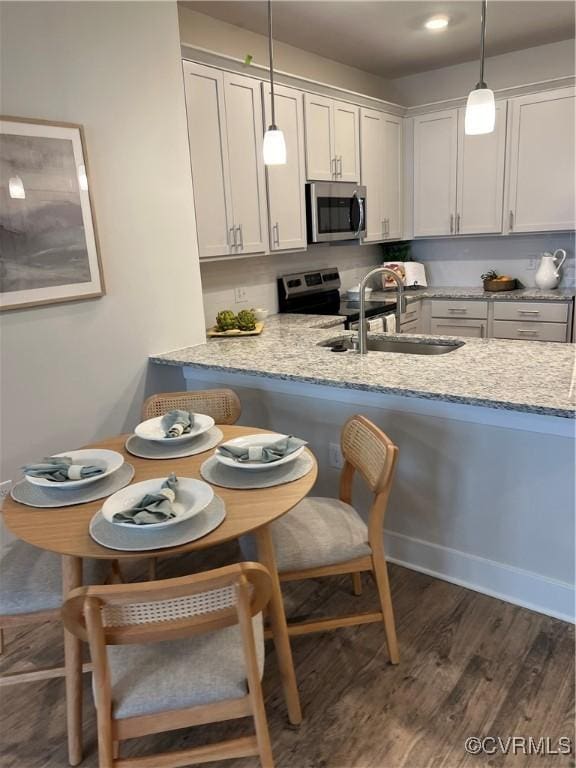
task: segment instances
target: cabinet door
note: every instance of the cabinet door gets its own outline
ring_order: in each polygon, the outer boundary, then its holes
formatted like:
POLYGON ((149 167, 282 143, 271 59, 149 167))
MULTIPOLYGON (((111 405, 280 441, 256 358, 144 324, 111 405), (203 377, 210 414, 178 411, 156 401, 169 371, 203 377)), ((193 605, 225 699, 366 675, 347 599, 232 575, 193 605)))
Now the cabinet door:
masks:
POLYGON ((230 184, 233 218, 237 238, 234 252, 240 254, 258 253, 267 251, 267 233, 265 199, 265 181, 262 155, 263 123, 259 82, 248 77, 224 73, 224 87, 227 123, 227 142, 230 172, 230 184))
POLYGON ((385 115, 380 112, 362 108, 360 115, 361 176, 361 182, 367 189, 366 222, 366 231, 365 242, 380 241, 384 239, 385 232, 384 193, 385 166, 385 153, 384 146, 385 132, 384 125, 385 115))
MULTIPOLYGON (((275 86, 275 107, 277 124, 284 133, 287 151, 287 161, 286 165, 268 166, 266 170, 268 197, 270 247, 274 251, 307 247, 307 236, 305 212, 305 183, 304 136, 303 97, 300 91, 281 86, 275 86)), ((268 83, 263 84, 265 120, 267 126, 271 121, 271 104, 270 87, 268 83)))
POLYGON ((414 118, 414 236, 437 236, 454 234, 456 206, 457 138, 457 110, 447 110, 414 118))
POLYGON ((465 108, 459 109, 458 124, 458 192, 456 225, 455 229, 457 234, 502 233, 502 222, 504 183, 504 167, 506 132, 506 102, 497 102, 496 107, 496 120, 494 133, 480 135, 466 135, 464 130, 465 120, 465 108))
POLYGON ((487 334, 487 321, 483 320, 456 320, 432 318, 430 332, 433 334, 455 336, 479 338, 486 338, 487 334))
POLYGON ((190 151, 195 203, 197 231, 200 258, 215 257, 230 254, 230 229, 232 225, 228 156, 225 136, 226 124, 223 90, 223 72, 190 62, 184 62, 184 72, 190 151))
POLYGON ((307 179, 311 181, 319 180, 330 181, 334 179, 334 154, 333 121, 333 103, 331 99, 306 93, 304 96, 305 114, 306 162, 307 179))
POLYGON ((335 171, 335 178, 339 181, 359 183, 360 177, 359 107, 343 102, 334 102, 333 106, 335 171))
POLYGON ((403 230, 402 202, 403 186, 403 127, 402 118, 385 114, 383 123, 384 131, 384 168, 383 191, 383 206, 385 222, 385 233, 387 238, 392 239, 402 238, 403 230))
POLYGON ((510 99, 511 117, 509 188, 509 225, 512 232, 567 230, 575 228, 575 181, 574 176, 575 154, 575 88, 568 88, 510 99))

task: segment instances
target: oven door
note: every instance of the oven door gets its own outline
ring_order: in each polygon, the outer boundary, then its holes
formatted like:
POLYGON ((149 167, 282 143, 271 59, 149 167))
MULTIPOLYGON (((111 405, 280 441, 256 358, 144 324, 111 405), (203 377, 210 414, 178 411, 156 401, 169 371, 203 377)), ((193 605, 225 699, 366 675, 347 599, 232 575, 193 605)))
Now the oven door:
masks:
POLYGON ((358 239, 366 235, 366 188, 352 183, 335 182, 337 183, 312 183, 307 185, 307 208, 308 242, 329 242, 358 239))

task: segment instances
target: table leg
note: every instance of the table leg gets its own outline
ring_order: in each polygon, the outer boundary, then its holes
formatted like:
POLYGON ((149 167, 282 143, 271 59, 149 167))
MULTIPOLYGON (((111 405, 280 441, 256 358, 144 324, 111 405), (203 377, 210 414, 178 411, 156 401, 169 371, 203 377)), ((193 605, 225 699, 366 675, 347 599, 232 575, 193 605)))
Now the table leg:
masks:
POLYGON ((290 722, 295 725, 301 724, 302 718, 300 703, 284 608, 273 543, 268 527, 264 526, 255 532, 259 560, 269 570, 272 581, 272 593, 269 606, 269 613, 272 627, 272 631, 290 722))
MULTIPOLYGON (((82 760, 82 648, 82 641, 64 629, 64 643, 65 667, 67 731, 69 762, 71 766, 77 766, 82 760)), ((82 559, 74 556, 62 556, 62 571, 63 599, 65 600, 70 591, 82 585, 82 559)))

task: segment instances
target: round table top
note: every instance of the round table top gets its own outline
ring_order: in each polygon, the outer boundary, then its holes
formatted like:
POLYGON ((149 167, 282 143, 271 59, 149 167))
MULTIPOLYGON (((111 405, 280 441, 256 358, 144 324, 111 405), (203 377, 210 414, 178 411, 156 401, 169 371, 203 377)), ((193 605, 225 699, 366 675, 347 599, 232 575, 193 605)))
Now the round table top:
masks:
MULTIPOLYGON (((215 493, 224 500, 227 515, 220 526, 204 537, 177 547, 141 552, 126 552, 108 549, 93 541, 89 534, 89 524, 92 517, 102 506, 104 499, 75 506, 39 509, 26 506, 9 497, 4 500, 3 514, 6 525, 17 537, 39 548, 62 554, 86 558, 115 559, 131 559, 159 555, 163 557, 206 548, 234 539, 271 522, 285 514, 309 493, 317 478, 317 463, 312 453, 306 449, 314 461, 313 469, 301 479, 270 488, 237 490, 214 486, 215 493)), ((111 449, 117 451, 135 468, 134 482, 166 475, 171 471, 181 476, 201 479, 200 466, 211 454, 212 450, 186 458, 154 460, 139 458, 128 453, 124 446, 129 435, 120 435, 86 447, 111 449)), ((251 427, 218 425, 226 440, 255 433, 269 433, 270 431, 251 427)))

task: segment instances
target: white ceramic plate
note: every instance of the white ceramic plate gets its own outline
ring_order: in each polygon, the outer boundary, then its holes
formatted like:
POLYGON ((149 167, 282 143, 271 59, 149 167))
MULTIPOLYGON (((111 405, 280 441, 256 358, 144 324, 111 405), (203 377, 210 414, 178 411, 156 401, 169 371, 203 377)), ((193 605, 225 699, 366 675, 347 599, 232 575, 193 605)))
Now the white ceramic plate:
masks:
POLYGON ((107 521, 116 525, 127 527, 135 531, 157 530, 168 527, 189 519, 200 512, 208 506, 214 497, 214 492, 211 486, 200 480, 183 477, 179 477, 175 501, 173 506, 178 516, 166 521, 145 525, 135 525, 131 523, 118 522, 113 519, 115 513, 128 509, 140 501, 147 493, 158 493, 166 477, 149 480, 130 485, 107 498, 102 507, 102 514, 107 521))
POLYGON ((100 466, 106 468, 103 473, 87 478, 57 482, 42 478, 29 475, 25 475, 27 481, 34 485, 61 490, 66 489, 75 489, 85 486, 102 479, 116 471, 123 465, 124 459, 122 455, 115 451, 100 449, 81 449, 83 450, 69 451, 53 455, 58 457, 62 456, 66 456, 71 458, 75 464, 100 466))
POLYGON ((194 414, 194 424, 190 432, 177 437, 167 438, 161 424, 162 420, 162 416, 149 419, 137 425, 135 429, 135 434, 142 439, 174 445, 191 439, 207 431, 213 427, 215 423, 212 417, 202 414, 194 414))
MULTIPOLYGON (((216 450, 215 455, 219 462, 227 466, 239 469, 250 470, 265 470, 272 469, 291 462, 297 459, 303 452, 306 446, 302 446, 288 455, 276 461, 267 463, 257 462, 240 462, 228 457, 222 455, 216 450)), ((224 444, 241 447, 258 446, 265 446, 275 442, 287 436, 280 434, 269 434, 265 435, 255 434, 229 440, 224 444)))

